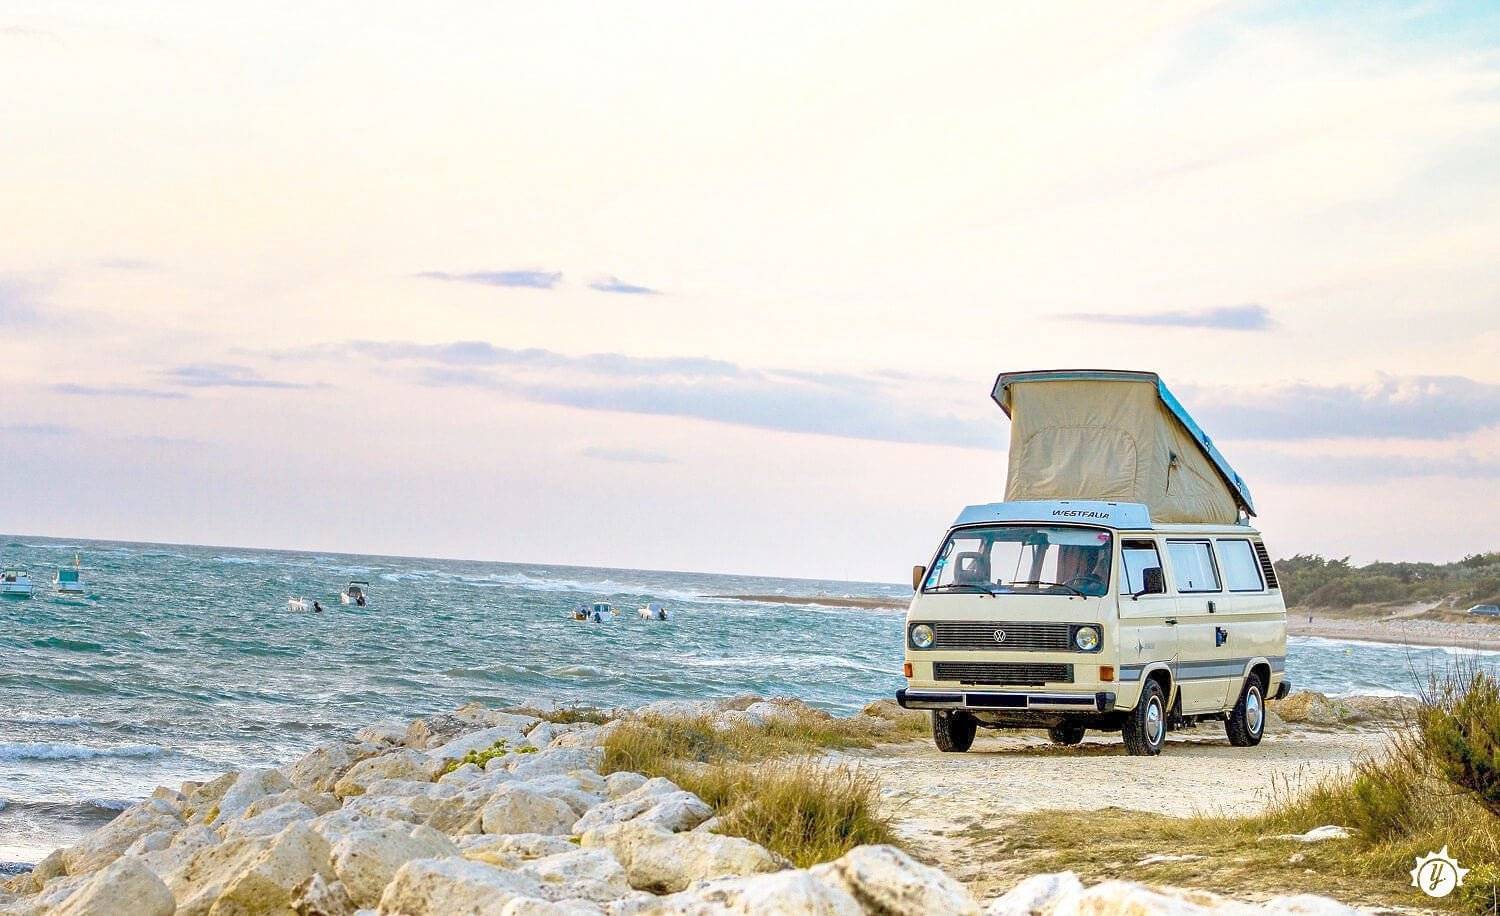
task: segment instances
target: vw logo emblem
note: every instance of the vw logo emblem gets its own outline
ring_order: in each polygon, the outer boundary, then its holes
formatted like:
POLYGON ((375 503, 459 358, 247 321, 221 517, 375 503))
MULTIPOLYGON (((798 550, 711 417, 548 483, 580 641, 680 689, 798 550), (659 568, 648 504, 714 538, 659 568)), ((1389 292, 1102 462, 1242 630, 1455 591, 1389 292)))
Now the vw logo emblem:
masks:
POLYGON ((998 643, 1004 642, 1006 635, 1005 631, 1002 629, 996 629, 993 633, 993 639, 998 643))

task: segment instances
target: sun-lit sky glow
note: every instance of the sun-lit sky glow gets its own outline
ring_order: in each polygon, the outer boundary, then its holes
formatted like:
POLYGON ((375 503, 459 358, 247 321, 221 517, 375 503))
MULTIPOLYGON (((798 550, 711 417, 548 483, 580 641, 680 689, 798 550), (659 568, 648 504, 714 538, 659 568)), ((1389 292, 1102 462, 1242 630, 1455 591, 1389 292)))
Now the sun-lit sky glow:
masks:
POLYGON ((98 3, 16 0, 0 8, 0 447, 5 532, 901 581, 963 504, 1000 498, 1007 422, 987 396, 998 371, 1079 366, 1160 371, 1252 485, 1272 551, 1438 561, 1500 546, 1500 14, 1489 4, 570 4, 98 3))

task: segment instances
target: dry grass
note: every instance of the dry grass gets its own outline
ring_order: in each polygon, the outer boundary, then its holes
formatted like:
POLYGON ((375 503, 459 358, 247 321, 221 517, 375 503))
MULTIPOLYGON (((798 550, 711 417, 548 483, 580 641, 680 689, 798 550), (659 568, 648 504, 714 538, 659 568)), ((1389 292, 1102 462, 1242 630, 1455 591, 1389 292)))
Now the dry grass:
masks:
POLYGON ((716 730, 706 718, 637 719, 623 722, 606 738, 603 772, 629 771, 668 778, 710 803, 720 820, 717 832, 752 839, 802 867, 835 858, 859 844, 893 842, 889 820, 879 812, 879 782, 850 766, 823 764, 806 756, 828 748, 869 747, 889 732, 855 720, 806 717, 795 722, 774 721, 762 726, 742 724, 716 730))

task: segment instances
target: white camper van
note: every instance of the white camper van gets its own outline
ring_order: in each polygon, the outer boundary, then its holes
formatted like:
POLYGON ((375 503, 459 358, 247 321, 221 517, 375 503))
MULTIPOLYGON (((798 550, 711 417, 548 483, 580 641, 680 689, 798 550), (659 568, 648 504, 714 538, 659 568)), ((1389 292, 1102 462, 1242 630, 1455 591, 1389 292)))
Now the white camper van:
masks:
POLYGON ((1232 745, 1258 745, 1265 728, 1265 698, 1284 696, 1291 686, 1285 675, 1285 608, 1267 549, 1249 521, 1255 510, 1247 486, 1154 373, 1108 371, 1004 373, 992 394, 1013 422, 1005 502, 967 507, 960 513, 928 565, 916 567, 905 633, 905 687, 896 697, 904 708, 931 710, 934 740, 941 751, 968 751, 978 727, 1042 727, 1059 744, 1077 744, 1088 729, 1119 731, 1130 754, 1158 755, 1170 730, 1221 720, 1232 745))

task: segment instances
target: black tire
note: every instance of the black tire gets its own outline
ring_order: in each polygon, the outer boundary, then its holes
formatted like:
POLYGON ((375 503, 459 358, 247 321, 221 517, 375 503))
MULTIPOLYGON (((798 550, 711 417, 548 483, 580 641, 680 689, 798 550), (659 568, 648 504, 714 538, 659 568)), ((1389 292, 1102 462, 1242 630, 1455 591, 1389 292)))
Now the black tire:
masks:
POLYGON ((1263 737, 1266 717, 1264 690, 1259 674, 1251 674, 1246 680, 1235 706, 1225 721, 1225 730, 1231 745, 1238 747, 1250 747, 1258 745, 1263 737))
POLYGON ((977 721, 972 714, 961 710, 952 711, 934 711, 932 715, 932 732, 935 745, 942 752, 960 753, 968 751, 972 745, 977 729, 977 721))
POLYGON ((1066 723, 1047 728, 1049 737, 1054 744, 1066 746, 1079 745, 1082 741, 1086 731, 1085 727, 1080 725, 1066 723))
POLYGON ((1154 679, 1149 679, 1144 682, 1136 708, 1130 712, 1122 729, 1122 735, 1128 754, 1135 756, 1154 756, 1161 753, 1167 729, 1167 712, 1165 694, 1159 682, 1154 679))

